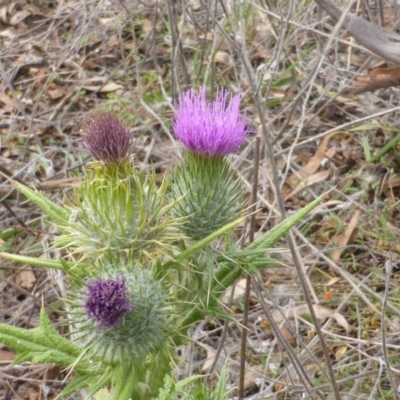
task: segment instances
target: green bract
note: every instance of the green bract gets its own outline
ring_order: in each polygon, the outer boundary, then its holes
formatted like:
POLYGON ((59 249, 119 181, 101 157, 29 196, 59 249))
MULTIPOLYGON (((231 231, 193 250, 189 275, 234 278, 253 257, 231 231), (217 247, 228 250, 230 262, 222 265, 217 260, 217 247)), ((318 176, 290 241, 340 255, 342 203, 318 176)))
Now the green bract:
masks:
POLYGON ((226 158, 218 156, 209 157, 193 153, 186 153, 184 158, 177 166, 172 174, 173 184, 171 188, 172 198, 177 204, 171 211, 176 218, 185 218, 179 228, 183 233, 194 240, 199 240, 211 234, 220 228, 234 221, 243 214, 244 206, 243 202, 244 194, 243 187, 235 172, 231 167, 226 158))
POLYGON ((120 166, 105 166, 98 163, 93 163, 76 195, 77 201, 72 208, 70 222, 64 226, 65 235, 58 240, 58 246, 66 247, 74 253, 80 253, 86 258, 97 259, 107 252, 118 253, 133 253, 136 258, 151 260, 161 254, 167 254, 171 252, 171 246, 178 238, 175 227, 179 224, 179 220, 172 220, 169 211, 175 205, 166 203, 167 180, 158 185, 156 177, 153 173, 146 174, 127 164, 120 166))

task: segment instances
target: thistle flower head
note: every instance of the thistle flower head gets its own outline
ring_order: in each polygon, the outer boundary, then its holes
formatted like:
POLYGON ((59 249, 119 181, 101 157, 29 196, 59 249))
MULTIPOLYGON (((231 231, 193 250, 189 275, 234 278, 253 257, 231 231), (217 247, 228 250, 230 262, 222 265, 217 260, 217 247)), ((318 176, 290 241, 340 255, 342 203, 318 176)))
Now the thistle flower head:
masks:
POLYGON ((116 116, 110 113, 102 113, 96 115, 90 119, 84 124, 83 129, 84 144, 89 150, 93 157, 98 160, 102 161, 107 164, 112 162, 119 163, 127 158, 132 144, 132 138, 128 128, 124 126, 116 116))
POLYGON ((153 267, 147 263, 145 268, 134 260, 125 260, 121 257, 117 257, 111 265, 104 260, 96 264, 96 277, 76 292, 71 291, 70 296, 72 321, 75 328, 75 339, 81 342, 86 352, 90 353, 110 362, 128 363, 137 363, 141 364, 146 357, 159 351, 168 351, 170 344, 169 338, 176 335, 179 329, 176 325, 177 317, 174 312, 175 296, 163 282, 155 277, 153 267))
POLYGON ((106 280, 99 280, 93 281, 87 284, 88 295, 84 306, 89 318, 96 321, 101 327, 108 328, 117 324, 126 313, 132 310, 132 305, 126 295, 126 282, 122 279, 108 279, 106 280))
POLYGON ((243 142, 245 138, 249 133, 246 127, 245 115, 240 114, 240 95, 230 96, 227 90, 219 89, 215 100, 209 105, 206 100, 206 91, 203 87, 197 95, 192 89, 183 94, 176 105, 174 125, 174 131, 176 136, 189 151, 209 156, 222 156, 230 153, 237 149, 243 142))

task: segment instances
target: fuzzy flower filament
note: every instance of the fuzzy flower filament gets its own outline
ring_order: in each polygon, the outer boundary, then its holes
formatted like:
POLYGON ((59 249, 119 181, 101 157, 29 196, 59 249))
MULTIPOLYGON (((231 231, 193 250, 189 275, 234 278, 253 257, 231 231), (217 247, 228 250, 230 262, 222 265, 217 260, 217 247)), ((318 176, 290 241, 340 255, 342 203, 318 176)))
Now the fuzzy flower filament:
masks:
POLYGON ((99 280, 93 281, 87 284, 87 289, 88 295, 84 307, 89 318, 96 321, 101 327, 108 328, 116 325, 127 312, 132 311, 133 307, 126 294, 126 282, 122 279, 109 279, 105 280, 99 280))
POLYGON ((175 108, 174 131, 176 136, 190 152, 197 153, 207 156, 223 156, 233 152, 242 144, 248 134, 245 115, 240 115, 240 95, 231 96, 227 90, 219 89, 215 100, 209 104, 206 99, 206 91, 203 87, 197 95, 192 89, 184 93, 179 100, 175 108))
POLYGON ((94 158, 103 162, 106 164, 113 163, 121 163, 128 157, 132 144, 132 138, 128 128, 124 126, 116 116, 110 113, 102 113, 96 115, 86 122, 83 127, 83 139, 84 143, 94 158))

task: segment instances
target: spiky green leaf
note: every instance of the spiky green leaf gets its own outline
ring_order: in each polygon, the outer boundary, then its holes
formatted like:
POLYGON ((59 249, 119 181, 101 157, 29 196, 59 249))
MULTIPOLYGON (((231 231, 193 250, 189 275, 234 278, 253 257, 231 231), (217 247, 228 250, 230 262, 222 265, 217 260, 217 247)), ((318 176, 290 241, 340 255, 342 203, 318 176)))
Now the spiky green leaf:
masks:
POLYGON ((53 363, 63 366, 71 366, 81 351, 80 347, 63 338, 59 333, 55 331, 50 322, 45 311, 43 309, 40 314, 40 327, 29 330, 11 326, 4 324, 0 324, 0 341, 17 352, 14 362, 19 363, 26 361, 37 363, 53 363))
POLYGON ((64 208, 59 206, 44 196, 37 190, 33 190, 24 185, 16 183, 15 186, 18 191, 25 195, 28 199, 39 207, 44 213, 50 217, 51 221, 59 225, 59 226, 63 226, 68 222, 70 218, 70 214, 64 208))

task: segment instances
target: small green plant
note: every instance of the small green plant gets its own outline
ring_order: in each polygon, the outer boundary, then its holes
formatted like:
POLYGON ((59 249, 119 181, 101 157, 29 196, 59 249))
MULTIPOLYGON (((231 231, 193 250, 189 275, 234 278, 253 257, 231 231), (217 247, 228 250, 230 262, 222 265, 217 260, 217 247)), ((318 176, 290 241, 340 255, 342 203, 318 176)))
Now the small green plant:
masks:
POLYGON ((61 75, 58 73, 54 73, 51 77, 50 82, 55 83, 59 82, 61 78, 61 75))

